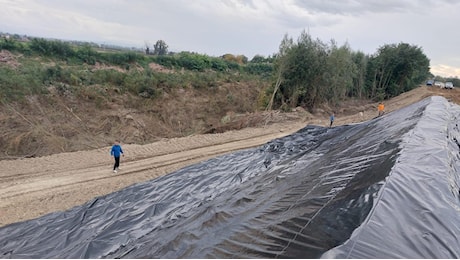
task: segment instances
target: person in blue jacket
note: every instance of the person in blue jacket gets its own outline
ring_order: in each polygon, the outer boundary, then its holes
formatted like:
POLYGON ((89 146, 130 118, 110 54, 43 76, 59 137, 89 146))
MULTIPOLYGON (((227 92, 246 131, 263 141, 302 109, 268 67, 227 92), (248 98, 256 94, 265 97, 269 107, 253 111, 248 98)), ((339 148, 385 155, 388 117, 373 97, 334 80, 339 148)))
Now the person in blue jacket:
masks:
POLYGON ((113 168, 113 172, 116 173, 117 173, 117 170, 119 170, 120 158, 121 154, 123 157, 124 155, 121 145, 120 145, 118 140, 117 139, 111 149, 111 156, 113 156, 115 160, 115 162, 113 168))
POLYGON ((328 127, 332 127, 333 122, 334 124, 335 117, 333 112, 330 116, 330 126, 328 127))

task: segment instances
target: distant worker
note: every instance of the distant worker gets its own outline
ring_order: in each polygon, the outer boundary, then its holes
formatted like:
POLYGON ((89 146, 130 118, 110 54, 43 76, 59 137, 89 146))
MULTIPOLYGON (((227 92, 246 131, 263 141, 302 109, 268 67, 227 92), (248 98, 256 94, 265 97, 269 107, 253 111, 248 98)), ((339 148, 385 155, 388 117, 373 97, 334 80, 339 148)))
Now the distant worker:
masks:
POLYGON ((120 145, 118 140, 117 139, 111 149, 111 156, 113 156, 115 161, 113 168, 113 172, 116 173, 117 173, 117 170, 119 170, 120 161, 120 157, 121 155, 125 156, 124 155, 121 145, 120 145))
POLYGON ((330 116, 330 126, 328 127, 332 127, 332 125, 334 121, 335 117, 333 112, 330 116))
POLYGON ((378 106, 378 116, 381 116, 385 113, 384 106, 383 102, 380 102, 378 106))

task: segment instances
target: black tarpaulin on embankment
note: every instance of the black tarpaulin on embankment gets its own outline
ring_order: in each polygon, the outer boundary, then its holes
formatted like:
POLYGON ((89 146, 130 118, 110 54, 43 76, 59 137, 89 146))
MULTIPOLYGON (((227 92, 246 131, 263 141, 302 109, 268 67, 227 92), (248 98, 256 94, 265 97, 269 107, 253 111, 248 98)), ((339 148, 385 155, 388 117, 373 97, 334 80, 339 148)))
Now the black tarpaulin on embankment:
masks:
POLYGON ((9 225, 0 229, 0 256, 4 258, 314 258, 322 257, 357 258, 460 258, 459 157, 459 131, 456 123, 460 108, 441 97, 432 97, 405 108, 363 123, 329 128, 309 126, 292 135, 274 140, 262 146, 218 157, 183 169, 151 181, 134 185, 117 192, 97 198, 83 205, 64 212, 57 212, 33 220, 9 225))

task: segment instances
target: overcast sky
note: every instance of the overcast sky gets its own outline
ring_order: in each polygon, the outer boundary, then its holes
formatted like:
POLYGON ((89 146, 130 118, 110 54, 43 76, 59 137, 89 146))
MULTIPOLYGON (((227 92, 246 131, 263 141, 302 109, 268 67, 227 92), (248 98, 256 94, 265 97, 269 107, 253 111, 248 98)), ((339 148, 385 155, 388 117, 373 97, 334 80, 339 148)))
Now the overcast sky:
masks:
POLYGON ((434 75, 460 77, 460 34, 457 30, 460 20, 460 1, 454 0, 261 0, 0 0, 0 32, 42 37, 84 41, 142 48, 147 44, 151 46, 158 40, 164 40, 171 51, 190 51, 213 56, 220 56, 227 53, 246 56, 251 60, 256 54, 267 56, 277 53, 283 36, 287 34, 295 40, 304 29, 315 39, 328 42, 332 39, 340 45, 348 43, 351 49, 373 55, 379 47, 384 45, 403 42, 420 47, 430 60, 431 70, 434 75))

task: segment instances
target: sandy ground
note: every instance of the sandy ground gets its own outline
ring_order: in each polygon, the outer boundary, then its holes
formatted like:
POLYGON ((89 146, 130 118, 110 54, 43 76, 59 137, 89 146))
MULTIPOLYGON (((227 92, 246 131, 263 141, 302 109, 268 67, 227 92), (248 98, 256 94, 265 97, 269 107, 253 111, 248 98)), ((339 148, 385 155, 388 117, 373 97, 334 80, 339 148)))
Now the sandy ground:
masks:
MULTIPOLYGON (((95 197, 111 193, 135 183, 146 181, 172 172, 189 165, 220 155, 238 150, 259 146, 269 141, 295 132, 308 124, 323 125, 328 124, 328 118, 316 118, 305 120, 296 120, 288 119, 284 122, 271 124, 258 128, 249 128, 217 134, 197 135, 180 138, 168 139, 146 145, 122 145, 126 156, 121 159, 120 171, 115 175, 112 171, 113 160, 109 153, 110 147, 102 148, 96 150, 57 154, 44 157, 4 161, 0 161, 0 226, 16 222, 32 219, 51 212, 67 210, 75 206, 80 205, 95 197)), ((418 101, 430 95, 443 95, 459 97, 460 89, 448 90, 443 90, 422 87, 385 102, 387 113, 418 101)), ((336 125, 360 122, 374 118, 377 114, 377 104, 373 104, 371 108, 352 114, 347 115, 336 113, 336 125)))

